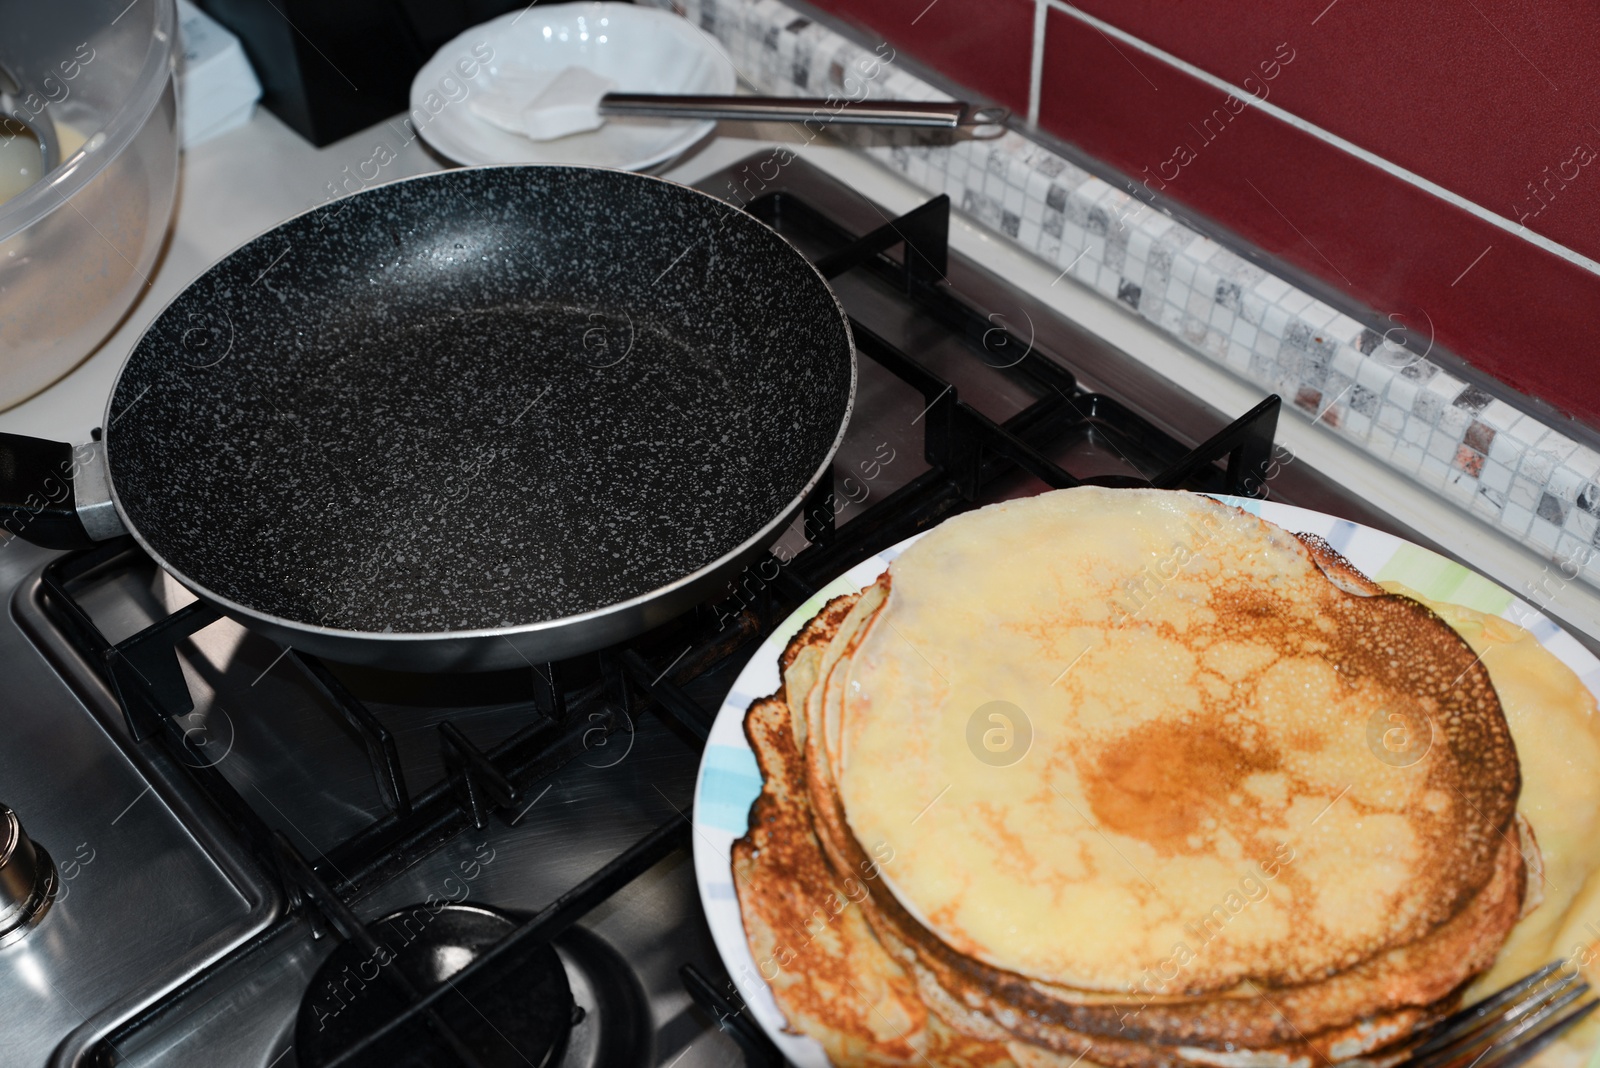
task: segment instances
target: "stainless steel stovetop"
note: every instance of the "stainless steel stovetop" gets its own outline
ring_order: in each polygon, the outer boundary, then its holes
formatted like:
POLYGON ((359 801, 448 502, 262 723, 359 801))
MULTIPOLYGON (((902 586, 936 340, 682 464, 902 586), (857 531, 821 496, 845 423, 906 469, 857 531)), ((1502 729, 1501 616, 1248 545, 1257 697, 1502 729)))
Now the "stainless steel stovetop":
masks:
MULTIPOLYGON (((210 801, 196 783, 219 774, 260 823, 283 834, 329 885, 359 888, 347 903, 364 922, 432 898, 491 906, 522 920, 542 910, 648 833, 688 814, 699 756, 694 734, 649 711, 621 716, 582 711, 575 759, 526 785, 484 828, 445 820, 366 871, 340 871, 342 842, 394 818, 366 748, 324 686, 283 649, 225 619, 203 627, 176 647, 193 706, 175 717, 186 744, 175 751, 132 739, 115 691, 45 601, 40 571, 55 555, 9 538, 0 543, 0 587, 12 609, 0 625, 0 700, 6 738, 0 749, 0 796, 56 865, 55 899, 22 938, 0 950, 0 1063, 9 1066, 104 1064, 295 1067, 294 1024, 315 972, 340 941, 248 842, 236 815, 210 801)), ((961 399, 996 424, 1016 417, 1044 394, 1043 386, 1008 373, 1021 359, 1049 360, 1072 371, 1083 394, 1114 398, 1140 419, 1139 432, 1163 435, 1187 449, 1235 418, 1188 396, 992 276, 953 257, 939 286, 1008 334, 958 329, 898 291, 888 271, 852 271, 834 282, 856 322, 954 386, 961 399)), ((578 927, 601 940, 600 963, 581 933, 559 943, 581 1013, 560 1064, 605 1064, 602 1038, 631 1030, 643 1035, 630 1063, 690 1067, 746 1063, 744 1054, 687 992, 679 969, 689 964, 719 985, 726 978, 702 920, 688 850, 679 847, 582 916, 578 927), (595 989, 598 968, 638 995, 637 1005, 595 989)), ((407 785, 419 797, 447 776, 437 725, 447 721, 485 751, 538 719, 543 668, 485 675, 428 677, 332 667, 392 736, 407 785)), ((871 359, 863 358, 856 416, 837 462, 834 509, 839 529, 918 490, 930 470, 926 429, 945 410, 871 359)), ((840 246, 833 227, 864 235, 888 221, 877 208, 803 163, 789 163, 773 181, 766 158, 755 158, 701 182, 713 194, 786 191, 766 215, 814 258, 840 246)), ((121 557, 78 582, 74 594, 109 641, 118 643, 191 603, 192 597, 135 553, 121 557)), ((1034 439, 1040 453, 1079 477, 1150 475, 1163 447, 1087 410, 1064 433, 1034 439)), ((1422 540, 1297 461, 1277 466, 1271 495, 1422 540)), ((768 618, 716 669, 682 683, 700 709, 715 709, 768 618)), ((1019 471, 985 480, 978 501, 1038 491, 1044 483, 1019 471)), ((319 1016, 361 996, 349 982, 310 993, 319 1016)), ((747 585, 701 613, 720 623, 746 610, 747 585)), ((807 540, 798 522, 785 539, 795 549, 807 540)), ((656 662, 672 672, 670 648, 656 662)))

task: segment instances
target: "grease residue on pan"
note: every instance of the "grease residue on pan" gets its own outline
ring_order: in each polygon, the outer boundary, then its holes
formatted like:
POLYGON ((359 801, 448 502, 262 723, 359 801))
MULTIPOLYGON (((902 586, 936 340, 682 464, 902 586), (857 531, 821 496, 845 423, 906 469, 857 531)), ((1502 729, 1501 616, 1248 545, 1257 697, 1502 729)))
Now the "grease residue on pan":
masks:
POLYGON ((425 633, 512 626, 571 616, 653 591, 717 559, 760 531, 799 493, 833 445, 851 394, 848 332, 830 291, 788 244, 753 218, 686 188, 626 173, 538 167, 460 171, 387 185, 309 213, 246 245, 201 278, 164 312, 124 367, 107 418, 107 455, 119 502, 138 535, 183 578, 254 611, 312 625, 351 631, 425 633))

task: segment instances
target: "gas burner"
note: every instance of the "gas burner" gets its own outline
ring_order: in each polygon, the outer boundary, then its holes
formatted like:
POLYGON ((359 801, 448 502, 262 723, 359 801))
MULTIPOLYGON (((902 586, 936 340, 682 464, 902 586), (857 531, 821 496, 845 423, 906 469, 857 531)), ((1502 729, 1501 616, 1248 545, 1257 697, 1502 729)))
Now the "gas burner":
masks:
POLYGON ((652 1037, 647 997, 630 964, 608 943, 583 927, 573 927, 556 940, 555 947, 566 970, 576 1004, 584 1015, 574 1027, 560 1068, 626 1068, 651 1065, 652 1037))
POLYGON ((8 946, 24 936, 47 912, 55 896, 58 883, 55 865, 46 850, 27 837, 15 813, 6 805, 0 803, 0 947, 8 946))
POLYGON ((534 950, 509 974, 474 973, 430 1013, 412 1015, 390 1028, 416 998, 450 980, 518 925, 499 911, 476 906, 420 904, 391 913, 367 928, 377 946, 367 950, 350 940, 338 946, 317 971, 301 1003, 295 1027, 294 1048, 300 1068, 316 1068, 336 1062, 352 1045, 387 1028, 348 1064, 422 1067, 448 1063, 470 1063, 486 1068, 544 1068, 562 1064, 572 1028, 584 1015, 574 1001, 564 961, 548 946, 534 950), (463 1046, 473 1059, 460 1058, 463 1046))

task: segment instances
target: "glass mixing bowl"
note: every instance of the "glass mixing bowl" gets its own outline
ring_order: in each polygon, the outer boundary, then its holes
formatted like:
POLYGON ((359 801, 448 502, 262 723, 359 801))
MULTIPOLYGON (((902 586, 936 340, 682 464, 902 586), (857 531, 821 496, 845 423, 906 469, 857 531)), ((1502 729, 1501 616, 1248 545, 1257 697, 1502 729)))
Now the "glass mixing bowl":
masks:
POLYGON ((54 123, 62 161, 38 181, 0 203, 0 409, 14 405, 51 384, 83 360, 107 337, 145 286, 170 222, 178 176, 178 150, 173 63, 176 34, 176 0, 0 0, 0 62, 32 92, 17 108, 30 124, 39 115, 54 123))

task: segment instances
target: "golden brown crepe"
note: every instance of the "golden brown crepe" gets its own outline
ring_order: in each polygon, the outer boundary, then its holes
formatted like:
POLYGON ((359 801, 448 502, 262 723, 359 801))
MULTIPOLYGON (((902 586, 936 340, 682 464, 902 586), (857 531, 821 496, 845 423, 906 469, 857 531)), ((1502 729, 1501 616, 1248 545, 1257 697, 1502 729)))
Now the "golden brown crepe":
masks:
MULTIPOLYGON (((916 975, 918 968, 901 966, 873 933, 863 911, 872 882, 873 864, 842 877, 828 864, 815 837, 789 710, 781 695, 755 702, 746 720, 746 730, 763 774, 765 788, 753 809, 749 834, 734 845, 734 874, 752 950, 793 1027, 820 1040, 835 1064, 1068 1065, 1077 1058, 1003 1035, 985 1040, 966 1037, 925 1006, 916 975)), ((1096 1063, 1168 1064, 1135 1047, 1118 1050, 1122 1034, 1079 1038, 1079 1050, 1093 1046, 1096 1063)), ((854 597, 833 601, 791 645, 785 656, 786 667, 849 608, 854 597)), ((1159 1007, 1134 1004, 1117 1008, 1128 1035, 1160 1027, 1166 1017, 1159 1007)), ((1274 991, 1279 1008, 1315 1012, 1322 1001, 1314 991, 1274 991)), ((1432 1013, 1413 1010, 1363 1028, 1403 1028, 1432 1013)), ((1274 1054, 1308 1066, 1316 1060, 1300 1042, 1276 1048, 1274 1054)), ((964 1012, 946 995, 924 986, 946 1015, 964 1012)), ((1317 1043, 1327 1055, 1344 1056, 1335 1036, 1321 1035, 1317 1043)), ((1183 1061, 1204 1063, 1205 1050, 1190 1048, 1183 1061)))
POLYGON ((1464 983, 1489 966, 1523 904, 1526 843, 1513 822, 1518 783, 1516 753, 1486 672, 1466 644, 1426 607, 1377 588, 1330 551, 1206 499, 1160 492, 1069 490, 955 519, 910 549, 864 594, 830 603, 784 654, 784 691, 753 706, 746 727, 766 780, 748 836, 735 845, 736 882, 752 946, 793 1026, 820 1039, 837 1064, 1067 1064, 1080 1054, 1106 1065, 1305 1065, 1379 1050, 1454 1004, 1464 983), (1015 763, 975 760, 965 718, 994 699, 1031 710, 1032 745, 1015 763), (1414 723, 1439 724, 1435 744, 1402 765, 1377 759, 1367 721, 1396 707, 1414 723))
POLYGON ((1264 899, 1230 913, 1225 927, 1158 992, 1190 996, 1226 990, 1248 979, 1283 985, 1317 980, 1419 937, 1454 914, 1488 879, 1519 788, 1515 751, 1486 671, 1463 640, 1427 608, 1374 587, 1356 595, 1335 586, 1304 544, 1279 528, 1207 498, 1172 492, 1082 488, 1005 503, 951 519, 893 562, 887 598, 834 640, 831 653, 854 647, 811 700, 810 728, 825 723, 816 788, 835 792, 857 840, 892 845, 894 895, 949 947, 989 965, 1063 986, 1125 995, 1141 987, 1214 907, 1240 895, 1243 876, 1291 848, 1295 856, 1264 899), (1018 707, 1031 723, 1031 747, 1014 763, 995 765, 974 757, 969 721, 994 701, 1018 707), (1391 714, 1438 723, 1443 737, 1412 765, 1400 769, 1373 757, 1368 722, 1391 714))

